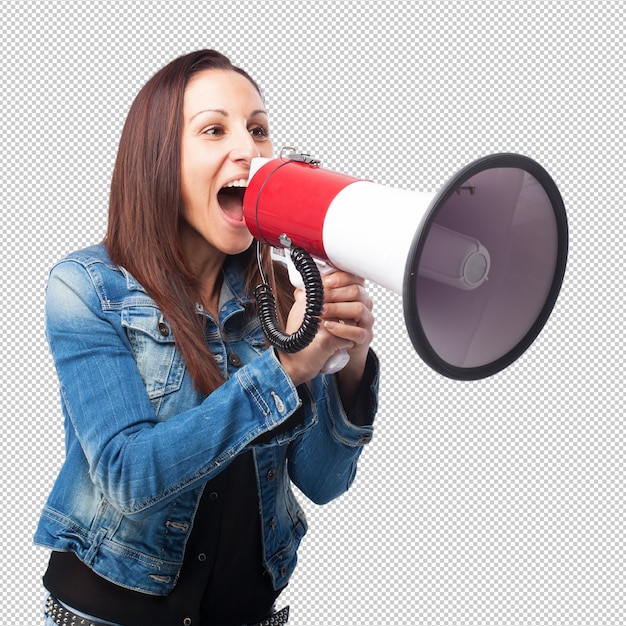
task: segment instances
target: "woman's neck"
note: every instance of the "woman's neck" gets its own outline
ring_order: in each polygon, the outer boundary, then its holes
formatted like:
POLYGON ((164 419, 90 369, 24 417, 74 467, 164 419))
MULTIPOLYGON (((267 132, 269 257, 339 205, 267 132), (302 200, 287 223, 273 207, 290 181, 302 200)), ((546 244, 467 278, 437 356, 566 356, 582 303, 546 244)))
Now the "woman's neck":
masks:
POLYGON ((187 226, 187 228, 183 227, 182 240, 183 249, 196 283, 198 292, 198 300, 205 310, 209 311, 217 322, 219 300, 223 279, 222 268, 226 254, 212 246, 194 230, 187 226))

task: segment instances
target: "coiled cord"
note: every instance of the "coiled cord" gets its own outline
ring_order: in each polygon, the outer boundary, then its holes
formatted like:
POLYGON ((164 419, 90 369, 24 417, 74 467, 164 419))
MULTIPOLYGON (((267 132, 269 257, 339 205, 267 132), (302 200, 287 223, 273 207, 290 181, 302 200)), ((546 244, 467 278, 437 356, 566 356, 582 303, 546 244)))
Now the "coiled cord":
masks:
POLYGON ((276 348, 288 353, 295 353, 309 345, 317 333, 321 320, 321 312, 324 301, 324 292, 321 277, 315 262, 308 252, 298 247, 290 248, 291 260, 302 277, 306 294, 306 304, 304 318, 298 330, 291 334, 286 334, 279 326, 275 299, 270 286, 267 282, 262 267, 260 249, 260 243, 257 241, 257 257, 262 283, 256 287, 254 294, 258 304, 259 316, 262 328, 270 344, 276 348))

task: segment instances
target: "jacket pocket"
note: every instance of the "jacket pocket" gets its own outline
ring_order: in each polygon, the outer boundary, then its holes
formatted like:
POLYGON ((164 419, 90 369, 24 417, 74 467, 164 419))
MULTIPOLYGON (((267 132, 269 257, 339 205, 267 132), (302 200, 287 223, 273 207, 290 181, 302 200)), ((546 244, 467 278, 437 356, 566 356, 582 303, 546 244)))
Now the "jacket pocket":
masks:
POLYGON ((241 334, 244 341, 258 354, 263 353, 268 347, 268 342, 258 319, 254 318, 248 322, 248 323, 243 329, 241 334))
POLYGON ((121 321, 129 339, 136 363, 149 397, 153 404, 165 395, 179 390, 183 380, 185 368, 182 358, 176 348, 174 339, 170 326, 163 318, 158 308, 151 306, 129 306, 122 310, 121 321))

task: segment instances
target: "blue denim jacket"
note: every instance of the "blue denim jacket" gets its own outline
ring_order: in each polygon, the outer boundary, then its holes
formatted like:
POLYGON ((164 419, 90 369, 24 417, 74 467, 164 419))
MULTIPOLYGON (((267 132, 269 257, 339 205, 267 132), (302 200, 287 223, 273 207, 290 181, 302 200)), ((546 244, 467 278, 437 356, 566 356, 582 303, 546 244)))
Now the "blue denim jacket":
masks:
POLYGON ((326 503, 346 491, 354 479, 357 461, 364 444, 371 440, 378 381, 378 368, 369 388, 371 413, 360 427, 347 420, 333 376, 317 376, 301 398, 272 349, 268 349, 258 319, 244 315, 243 280, 234 256, 226 263, 219 316, 221 329, 208 316, 207 341, 227 381, 206 398, 195 390, 168 325, 154 301, 128 272, 112 263, 102 244, 69 255, 52 269, 46 291, 46 333, 59 377, 62 410, 65 422, 65 460, 41 516, 34 541, 55 550, 72 551, 98 574, 123 587, 155 595, 167 595, 176 584, 194 517, 204 485, 243 450, 253 449, 259 491, 265 565, 277 590, 286 584, 295 566, 297 548, 307 528, 306 519, 291 490, 290 480, 315 503, 326 503), (284 422, 302 405, 305 418, 292 429, 255 445, 256 438, 284 422), (244 364, 236 368, 228 358, 234 351, 244 364))

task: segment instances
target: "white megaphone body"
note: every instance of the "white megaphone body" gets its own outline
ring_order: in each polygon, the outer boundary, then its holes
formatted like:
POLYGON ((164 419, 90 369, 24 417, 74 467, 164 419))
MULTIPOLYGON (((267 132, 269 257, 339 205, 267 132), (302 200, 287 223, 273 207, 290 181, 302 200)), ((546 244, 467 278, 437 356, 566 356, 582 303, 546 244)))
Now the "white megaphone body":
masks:
POLYGON ((278 159, 253 159, 250 178, 244 198, 244 220, 255 238, 276 248, 303 249, 316 259, 374 282, 402 296, 406 328, 416 350, 430 367, 449 377, 465 381, 487 377, 507 367, 529 347, 547 321, 558 295, 566 267, 568 240, 567 218, 559 191, 547 172, 530 158, 514 154, 495 154, 475 161, 456 174, 436 195, 393 188, 319 167, 319 162, 304 155, 284 152, 278 159))

